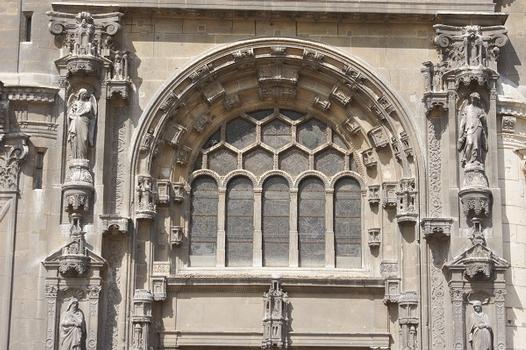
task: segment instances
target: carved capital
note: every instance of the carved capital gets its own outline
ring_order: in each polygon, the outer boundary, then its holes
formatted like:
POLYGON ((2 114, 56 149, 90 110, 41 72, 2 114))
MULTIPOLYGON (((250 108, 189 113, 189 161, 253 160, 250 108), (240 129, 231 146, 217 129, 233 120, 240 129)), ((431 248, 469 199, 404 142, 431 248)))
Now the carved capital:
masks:
POLYGON ((28 147, 26 143, 27 137, 22 135, 8 135, 6 136, 0 135, 0 192, 5 192, 18 191, 18 183, 21 166, 28 152, 28 147))
POLYGON ((447 63, 448 68, 475 67, 494 67, 498 58, 500 49, 505 45, 508 39, 506 30, 504 26, 496 26, 486 27, 475 25, 470 25, 462 27, 438 24, 433 27, 436 34, 434 42, 442 55, 442 61, 447 63))

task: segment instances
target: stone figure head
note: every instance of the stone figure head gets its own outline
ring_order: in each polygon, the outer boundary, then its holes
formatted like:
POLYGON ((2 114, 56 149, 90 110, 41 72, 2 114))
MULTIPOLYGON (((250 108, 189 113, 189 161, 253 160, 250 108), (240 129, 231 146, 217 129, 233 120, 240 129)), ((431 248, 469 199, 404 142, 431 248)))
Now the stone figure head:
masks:
POLYGON ((89 94, 87 90, 88 89, 82 88, 80 90, 79 88, 78 96, 79 100, 85 101, 89 100, 89 94))
POLYGON ((478 313, 480 313, 482 310, 482 303, 479 301, 473 301, 472 303, 474 311, 478 313))
POLYGON ((68 306, 67 311, 71 311, 75 312, 78 311, 79 302, 78 299, 74 298, 70 301, 70 302, 68 306))
POLYGON ((470 103, 475 105, 479 105, 480 101, 481 98, 479 93, 475 92, 474 92, 469 95, 469 99, 470 103))

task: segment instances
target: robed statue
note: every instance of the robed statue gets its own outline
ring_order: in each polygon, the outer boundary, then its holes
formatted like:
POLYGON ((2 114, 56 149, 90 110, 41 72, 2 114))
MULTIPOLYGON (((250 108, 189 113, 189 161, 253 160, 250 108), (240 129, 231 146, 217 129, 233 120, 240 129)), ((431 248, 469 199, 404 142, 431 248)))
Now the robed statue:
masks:
POLYGON ((486 114, 483 108, 481 107, 480 96, 477 92, 474 92, 469 95, 469 102, 461 109, 461 119, 458 143, 458 149, 461 154, 461 161, 462 167, 471 166, 483 166, 486 153, 488 149, 487 144, 487 127, 486 114))
POLYGON ((493 350, 492 331, 487 314, 482 311, 482 305, 480 301, 472 302, 474 311, 471 316, 471 323, 469 337, 468 339, 471 346, 471 350, 493 350))
POLYGON ((85 350, 85 341, 86 331, 84 315, 80 309, 78 300, 74 298, 70 302, 66 311, 62 317, 60 324, 61 334, 60 350, 85 350))
POLYGON ((67 114, 69 121, 68 135, 67 139, 71 152, 72 159, 87 159, 88 146, 94 146, 94 138, 97 113, 97 107, 95 97, 82 87, 76 95, 72 94, 68 102, 68 110, 67 114))

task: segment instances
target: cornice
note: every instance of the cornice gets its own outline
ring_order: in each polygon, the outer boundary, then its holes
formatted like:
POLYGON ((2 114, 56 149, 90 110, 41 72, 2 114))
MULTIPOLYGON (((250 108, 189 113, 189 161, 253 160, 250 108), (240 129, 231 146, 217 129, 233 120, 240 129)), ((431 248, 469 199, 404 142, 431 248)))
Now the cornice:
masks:
POLYGON ((58 91, 57 88, 44 87, 32 86, 22 86, 13 85, 9 86, 5 86, 0 93, 5 96, 6 96, 9 101, 38 102, 43 103, 55 103, 55 97, 58 91))

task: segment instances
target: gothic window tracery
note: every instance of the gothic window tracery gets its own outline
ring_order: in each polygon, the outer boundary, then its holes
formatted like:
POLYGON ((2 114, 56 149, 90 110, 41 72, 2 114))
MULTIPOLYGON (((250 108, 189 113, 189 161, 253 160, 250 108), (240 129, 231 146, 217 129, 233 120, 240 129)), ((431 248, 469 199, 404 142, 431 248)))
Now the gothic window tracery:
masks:
POLYGON ((261 267, 350 268, 362 268, 362 191, 360 183, 355 177, 352 151, 340 135, 324 122, 311 116, 296 111, 276 108, 247 113, 224 123, 204 144, 193 168, 191 187, 190 248, 189 266, 261 267))

